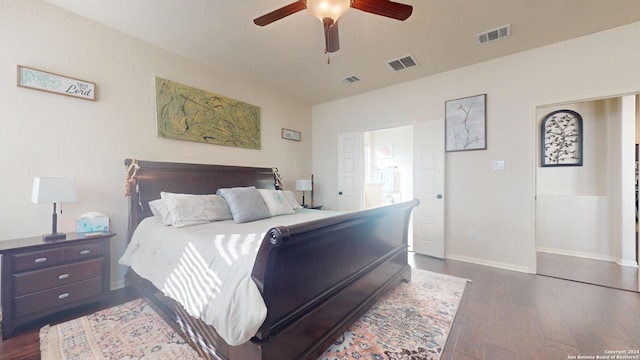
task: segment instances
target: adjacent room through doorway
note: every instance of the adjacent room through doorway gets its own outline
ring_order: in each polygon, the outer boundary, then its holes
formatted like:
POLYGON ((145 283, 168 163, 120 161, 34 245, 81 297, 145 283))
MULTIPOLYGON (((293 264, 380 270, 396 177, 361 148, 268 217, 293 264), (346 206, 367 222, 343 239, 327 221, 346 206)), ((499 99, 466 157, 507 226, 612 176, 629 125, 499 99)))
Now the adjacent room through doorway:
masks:
POLYGON ((624 96, 538 107, 536 113, 537 124, 538 154, 536 169, 536 250, 538 274, 633 291, 639 291, 638 278, 636 228, 636 173, 635 150, 639 137, 635 136, 638 116, 638 95, 624 96), (572 135, 575 147, 558 151, 559 145, 552 143, 552 137, 572 135), (563 153, 568 158, 564 163, 552 158, 552 150, 554 154, 563 153), (570 126, 562 121, 574 121, 577 116, 581 121, 580 126, 570 126), (560 112, 570 114, 571 119, 552 117, 560 112), (543 122, 547 119, 554 122, 551 126, 543 127, 543 122))

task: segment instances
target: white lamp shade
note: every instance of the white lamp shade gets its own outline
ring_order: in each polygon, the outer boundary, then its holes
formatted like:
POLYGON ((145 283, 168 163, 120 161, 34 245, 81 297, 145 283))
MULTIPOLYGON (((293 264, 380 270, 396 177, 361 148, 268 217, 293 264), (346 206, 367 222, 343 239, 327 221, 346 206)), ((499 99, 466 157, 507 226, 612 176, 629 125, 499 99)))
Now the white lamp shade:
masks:
POLYGON ((73 178, 45 177, 34 177, 31 202, 39 204, 42 203, 48 203, 71 202, 77 200, 76 185, 76 180, 73 178))
POLYGON ((308 191, 312 190, 312 183, 310 179, 300 179, 296 180, 296 190, 303 191, 308 191))
POLYGON ((312 15, 317 18, 322 22, 324 18, 330 18, 337 22, 339 18, 343 15, 349 10, 351 2, 350 0, 307 0, 306 2, 307 8, 312 15))

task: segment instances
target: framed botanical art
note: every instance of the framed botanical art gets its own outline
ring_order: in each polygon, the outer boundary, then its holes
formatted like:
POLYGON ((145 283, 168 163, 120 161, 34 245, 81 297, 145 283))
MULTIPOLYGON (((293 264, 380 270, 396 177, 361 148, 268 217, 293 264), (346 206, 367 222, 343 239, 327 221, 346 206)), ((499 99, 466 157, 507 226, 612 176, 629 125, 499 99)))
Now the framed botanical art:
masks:
POLYGON ((580 114, 571 110, 558 110, 550 113, 543 118, 541 125, 541 166, 545 167, 560 166, 582 166, 583 162, 582 118, 580 114))
POLYGON ((451 100, 445 102, 445 150, 448 152, 472 150, 482 150, 487 149, 486 136, 486 94, 473 96, 459 99, 451 100))

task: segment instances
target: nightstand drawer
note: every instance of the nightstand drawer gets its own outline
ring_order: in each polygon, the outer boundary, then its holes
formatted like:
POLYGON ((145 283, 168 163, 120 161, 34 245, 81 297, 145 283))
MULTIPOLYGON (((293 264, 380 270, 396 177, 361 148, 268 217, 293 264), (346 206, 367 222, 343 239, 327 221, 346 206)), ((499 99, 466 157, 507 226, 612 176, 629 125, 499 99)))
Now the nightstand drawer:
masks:
POLYGON ((102 284, 102 277, 92 279, 83 281, 69 285, 14 298, 14 312, 13 316, 17 317, 21 317, 47 310, 53 309, 60 306, 92 297, 101 295, 103 291, 102 284))
POLYGON ((96 257, 104 255, 104 247, 102 241, 95 241, 76 245, 69 246, 64 248, 64 260, 67 262, 82 260, 96 257))
POLYGON ((52 266, 63 263, 64 257, 64 252, 62 248, 55 248, 53 249, 48 249, 23 253, 13 255, 13 271, 17 272, 22 271, 39 269, 52 266))
POLYGON ((103 258, 97 258, 91 260, 79 262, 67 265, 62 265, 44 269, 17 274, 13 274, 14 292, 14 296, 20 296, 37 291, 49 289, 101 276, 103 268, 103 258))

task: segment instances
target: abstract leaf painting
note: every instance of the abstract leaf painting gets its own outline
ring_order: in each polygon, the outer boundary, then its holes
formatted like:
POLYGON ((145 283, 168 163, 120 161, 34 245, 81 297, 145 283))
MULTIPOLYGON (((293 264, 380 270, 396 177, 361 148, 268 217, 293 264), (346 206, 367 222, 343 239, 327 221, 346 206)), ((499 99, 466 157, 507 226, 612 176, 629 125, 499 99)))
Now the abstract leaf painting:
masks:
POLYGON ((486 137, 486 94, 473 96, 454 100, 445 101, 445 149, 447 152, 471 150, 483 150, 487 148, 486 137))
POLYGON ((157 77, 156 79, 157 134, 161 137, 252 149, 260 149, 260 108, 256 106, 226 97, 157 77))

